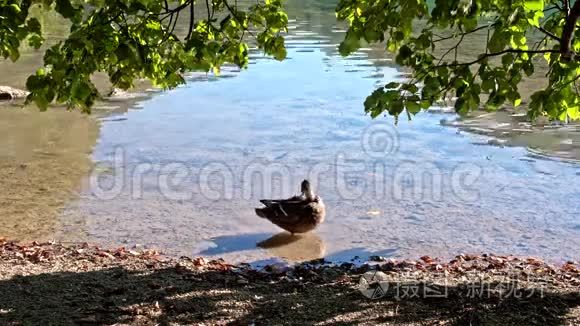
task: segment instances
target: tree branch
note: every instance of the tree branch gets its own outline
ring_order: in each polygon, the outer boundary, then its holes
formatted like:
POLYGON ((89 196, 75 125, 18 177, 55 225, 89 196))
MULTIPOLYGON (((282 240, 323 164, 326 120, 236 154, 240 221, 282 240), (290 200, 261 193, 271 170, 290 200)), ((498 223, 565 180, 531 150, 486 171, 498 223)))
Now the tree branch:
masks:
POLYGON ((552 33, 545 29, 541 26, 537 29, 539 30, 546 35, 551 38, 559 42, 561 42, 561 39, 552 33))
POLYGON ((439 58, 438 65, 442 62, 442 61, 451 51, 455 50, 457 56, 457 49, 458 47, 462 42, 465 36, 465 34, 462 34, 458 42, 454 46, 450 48, 444 53, 440 59, 439 58))
MULTIPOLYGON (((563 28, 561 39, 560 47, 561 61, 570 61, 572 56, 571 45, 572 47, 572 40, 575 30, 577 21, 580 19, 580 1, 576 1, 573 8, 569 12, 566 18, 566 22, 563 28)), ((565 4, 568 2, 565 0, 565 4)))
POLYGON ((533 46, 534 50, 538 50, 540 47, 543 42, 545 47, 547 44, 547 40, 548 36, 546 34, 542 39, 536 42, 535 42, 533 46))
POLYGON ((189 40, 190 39, 193 32, 194 26, 195 14, 194 1, 192 1, 190 5, 190 20, 188 33, 185 39, 185 40, 189 40))
POLYGON ((173 9, 166 9, 166 12, 161 13, 159 14, 175 13, 180 11, 189 5, 189 4, 195 2, 193 1, 186 1, 186 2, 177 7, 173 9))
POLYGON ((433 40, 433 43, 435 43, 446 40, 450 39, 455 38, 458 36, 463 37, 467 35, 478 31, 484 29, 492 27, 498 24, 498 22, 494 22, 494 23, 478 27, 470 31, 462 33, 458 35, 453 35, 445 37, 440 37, 439 39, 433 40))
POLYGON ((170 34, 173 34, 175 30, 176 26, 177 23, 179 19, 180 11, 177 11, 175 15, 175 20, 174 18, 173 26, 171 28, 170 34))
POLYGON ((568 81, 561 86, 560 89, 561 90, 565 87, 573 83, 575 84, 579 79, 580 81, 580 75, 577 75, 576 77, 568 81))
POLYGON ((208 24, 210 24, 211 18, 210 9, 209 0, 205 0, 207 13, 207 18, 208 24))
POLYGON ((518 53, 534 54, 557 53, 560 51, 556 50, 551 50, 547 49, 543 50, 530 50, 510 49, 506 49, 501 51, 492 53, 487 53, 481 56, 477 59, 469 62, 459 63, 455 63, 439 65, 433 67, 433 68, 448 67, 465 66, 469 66, 477 63, 487 58, 497 56, 508 53, 518 53))
POLYGON ((224 0, 224 4, 235 20, 241 26, 243 31, 247 31, 252 37, 255 37, 253 33, 248 29, 250 28, 244 28, 243 22, 240 21, 236 14, 237 14, 236 10, 238 9, 236 8, 232 8, 226 0, 224 0))

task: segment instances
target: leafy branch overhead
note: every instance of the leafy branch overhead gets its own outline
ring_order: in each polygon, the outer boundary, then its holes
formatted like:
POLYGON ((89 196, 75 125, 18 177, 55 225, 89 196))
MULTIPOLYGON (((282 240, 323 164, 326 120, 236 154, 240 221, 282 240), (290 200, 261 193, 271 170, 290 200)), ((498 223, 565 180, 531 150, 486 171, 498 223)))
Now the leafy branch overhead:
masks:
MULTIPOLYGON (((545 115, 555 120, 580 120, 580 95, 578 82, 580 78, 580 1, 561 0, 341 0, 336 9, 337 18, 350 24, 339 50, 342 55, 348 55, 368 43, 384 43, 387 50, 395 53, 397 64, 410 68, 412 75, 409 79, 390 83, 372 93, 365 102, 365 109, 373 118, 386 113, 397 117, 405 112, 409 117, 434 104, 453 98, 457 112, 466 113, 481 107, 492 110, 507 104, 517 106, 522 105, 522 97, 531 96, 527 111, 531 118, 545 115), (547 76, 534 79, 533 94, 526 94, 519 89, 526 76, 547 76), (470 38, 482 43, 479 51, 462 51, 470 38)), ((70 22, 70 35, 63 41, 49 48, 44 55, 44 67, 28 79, 27 87, 32 92, 28 98, 44 110, 52 102, 62 103, 88 111, 100 94, 89 78, 97 71, 105 72, 114 86, 126 89, 138 78, 145 78, 162 87, 173 87, 183 82, 183 73, 194 70, 209 71, 229 62, 244 68, 248 63, 248 42, 253 42, 267 54, 281 60, 287 55, 281 33, 287 29, 288 18, 283 10, 281 0, 256 0, 239 5, 236 0, 190 0, 171 1, 151 0, 5 0, 0 2, 0 55, 14 61, 19 58, 19 47, 23 41, 38 49, 43 43, 41 23, 29 13, 32 7, 39 6, 45 10, 54 10, 70 22)))
POLYGON ((518 87, 524 75, 530 76, 543 67, 547 85, 537 84, 528 107, 528 114, 532 119, 542 115, 565 121, 580 119, 580 95, 578 82, 580 78, 580 30, 578 26, 580 14, 580 1, 556 0, 431 0, 341 0, 337 10, 338 19, 348 21, 349 27, 346 36, 339 49, 342 55, 347 55, 359 49, 363 41, 369 43, 386 42, 387 50, 396 53, 396 63, 412 69, 412 77, 402 82, 392 82, 373 92, 365 102, 365 110, 374 117, 387 113, 396 117, 405 112, 409 117, 439 101, 454 98, 456 112, 466 113, 482 106, 491 111, 507 103, 516 106, 522 104, 522 96, 518 87), (477 35, 483 42, 480 53, 465 56, 460 52, 468 37, 477 35))
POLYGON ((106 72, 113 86, 126 89, 131 87, 135 79, 142 78, 151 80, 155 85, 166 88, 174 87, 184 82, 182 75, 188 71, 218 71, 223 64, 231 63, 244 68, 248 63, 248 42, 244 36, 249 35, 252 41, 267 54, 281 61, 286 55, 283 38, 280 33, 286 30, 288 18, 282 9, 280 0, 261 0, 244 8, 224 0, 179 1, 131 0, 103 0, 81 1, 59 0, 27 1, 6 0, 0 6, 0 55, 15 61, 19 58, 19 45, 24 41, 38 49, 44 41, 39 20, 30 17, 31 8, 38 5, 45 10, 54 10, 70 22, 70 33, 65 40, 49 48, 44 55, 44 67, 27 79, 27 87, 31 93, 27 100, 35 103, 42 109, 46 109, 51 102, 64 103, 71 108, 79 108, 88 113, 99 94, 90 77, 96 72, 106 72))

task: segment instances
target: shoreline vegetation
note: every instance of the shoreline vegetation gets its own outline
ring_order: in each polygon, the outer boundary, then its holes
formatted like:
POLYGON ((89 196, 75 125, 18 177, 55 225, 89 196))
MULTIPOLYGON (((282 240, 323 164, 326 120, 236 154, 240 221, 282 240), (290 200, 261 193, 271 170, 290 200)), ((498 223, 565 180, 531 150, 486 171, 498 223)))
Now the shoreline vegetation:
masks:
POLYGON ((131 250, 125 248, 105 249, 86 244, 36 243, 21 243, 0 239, 0 325, 48 324, 71 325, 111 324, 130 325, 227 324, 246 325, 295 324, 418 324, 497 325, 501 324, 548 325, 578 325, 580 321, 580 265, 572 261, 555 267, 535 258, 490 255, 459 255, 448 262, 425 256, 417 260, 396 260, 373 256, 373 262, 361 264, 327 262, 322 259, 293 265, 273 264, 258 268, 245 264, 232 265, 220 259, 209 261, 202 257, 167 257, 152 249, 131 250))

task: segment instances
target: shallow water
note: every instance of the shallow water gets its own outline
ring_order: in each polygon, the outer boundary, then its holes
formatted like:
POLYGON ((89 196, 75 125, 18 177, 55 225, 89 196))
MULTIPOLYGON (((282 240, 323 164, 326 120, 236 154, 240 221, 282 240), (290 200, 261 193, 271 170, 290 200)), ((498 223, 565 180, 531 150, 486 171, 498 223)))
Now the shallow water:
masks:
POLYGON ((79 190, 81 179, 89 172, 91 148, 95 142, 98 130, 96 121, 78 113, 58 111, 43 114, 27 109, 21 109, 0 105, 0 236, 12 239, 17 238, 23 240, 42 240, 52 238, 58 225, 58 217, 63 207, 73 194, 79 190))
POLYGON ((172 254, 202 255, 257 263, 276 258, 298 261, 323 257, 333 260, 348 260, 355 256, 379 255, 389 257, 452 256, 461 252, 489 252, 538 256, 552 260, 579 259, 580 237, 580 166, 577 162, 578 130, 573 126, 544 133, 524 125, 525 132, 497 133, 480 119, 455 126, 453 114, 425 113, 394 127, 390 118, 373 121, 363 114, 362 102, 374 87, 401 77, 402 73, 380 49, 370 47, 346 59, 337 56, 336 45, 341 40, 343 28, 335 23, 331 4, 291 1, 289 11, 292 19, 288 41, 289 59, 279 63, 255 53, 247 72, 227 67, 219 77, 192 73, 183 87, 150 96, 125 110, 126 105, 111 101, 100 106, 121 108, 101 120, 100 136, 93 154, 95 169, 86 179, 79 199, 68 203, 56 227, 55 238, 65 241, 85 241, 107 245, 142 244, 172 254), (253 213, 259 198, 290 196, 298 191, 301 179, 309 177, 329 208, 326 221, 315 232, 293 238, 253 213), (510 140, 508 145, 485 134, 510 140))
POLYGON ((197 74, 190 75, 187 85, 141 102, 121 117, 110 117, 104 120, 94 155, 97 167, 80 200, 71 204, 64 213, 62 239, 118 245, 135 243, 159 248, 171 254, 204 255, 236 261, 260 262, 275 257, 298 261, 324 256, 334 261, 377 254, 388 257, 451 256, 461 252, 488 252, 539 256, 554 260, 578 258, 580 245, 579 164, 552 160, 520 147, 489 146, 489 137, 463 132, 440 122, 454 119, 453 114, 423 113, 410 122, 403 121, 395 128, 391 119, 372 120, 363 114, 362 103, 374 86, 400 77, 401 72, 374 49, 366 49, 346 59, 338 58, 335 49, 340 37, 340 27, 317 24, 315 18, 291 21, 288 60, 280 63, 254 54, 249 71, 225 69, 220 77, 197 74), (268 222, 255 216, 253 210, 260 198, 289 196, 297 192, 301 179, 310 178, 328 206, 327 220, 316 232, 292 238, 268 222))

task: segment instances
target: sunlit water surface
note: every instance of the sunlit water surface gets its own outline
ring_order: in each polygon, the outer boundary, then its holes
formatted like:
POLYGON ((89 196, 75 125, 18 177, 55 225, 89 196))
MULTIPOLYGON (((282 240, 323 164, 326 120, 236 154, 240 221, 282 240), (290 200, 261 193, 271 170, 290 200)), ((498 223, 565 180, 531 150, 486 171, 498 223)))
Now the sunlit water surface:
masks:
POLYGON ((291 21, 288 60, 279 63, 255 53, 247 72, 226 67, 219 77, 193 73, 185 86, 153 96, 121 115, 103 118, 100 138, 92 155, 96 162, 93 183, 87 178, 81 198, 68 205, 62 217, 61 240, 94 242, 109 245, 140 244, 172 254, 203 255, 235 261, 260 262, 274 258, 298 261, 323 257, 337 261, 372 255, 391 257, 450 256, 463 252, 487 252, 538 256, 556 261, 580 258, 580 166, 572 161, 548 159, 523 147, 488 146, 491 139, 442 125, 441 120, 453 120, 453 114, 422 113, 409 122, 404 119, 395 128, 390 118, 371 119, 363 113, 363 100, 376 86, 401 78, 401 73, 381 51, 366 49, 344 60, 336 54, 336 45, 342 36, 340 28, 303 14, 299 20, 291 21), (281 230, 253 214, 260 198, 289 196, 298 192, 300 180, 310 177, 328 207, 327 220, 313 233, 297 237, 279 234, 281 230))

